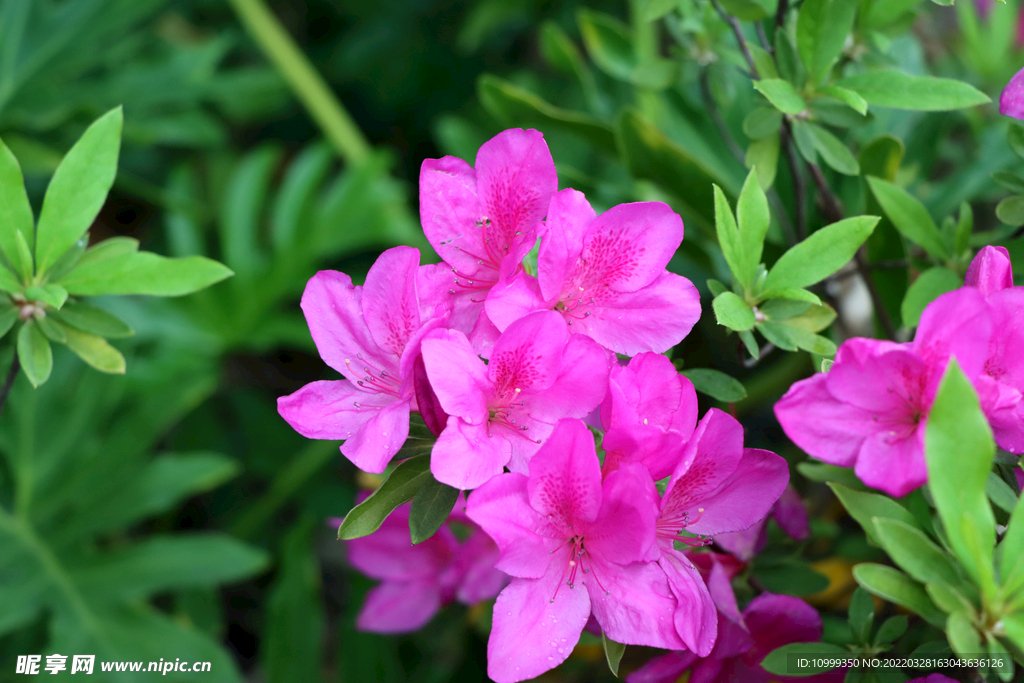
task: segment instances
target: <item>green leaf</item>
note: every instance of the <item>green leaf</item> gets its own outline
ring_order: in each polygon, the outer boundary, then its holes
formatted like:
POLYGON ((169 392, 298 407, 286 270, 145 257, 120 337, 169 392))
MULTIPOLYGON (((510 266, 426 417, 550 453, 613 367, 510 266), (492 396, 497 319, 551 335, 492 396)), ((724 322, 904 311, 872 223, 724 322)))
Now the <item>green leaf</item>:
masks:
POLYGON ((847 146, 834 135, 823 128, 813 124, 806 124, 813 137, 815 149, 829 166, 842 174, 854 176, 859 174, 860 170, 859 163, 847 146))
POLYGON ((970 616, 962 612, 958 612, 949 615, 946 626, 946 634, 953 651, 962 657, 967 658, 975 657, 983 651, 979 635, 972 622, 970 616))
POLYGON ((922 272, 908 289, 901 305, 901 316, 905 327, 912 328, 917 326, 925 307, 941 295, 959 288, 964 283, 958 274, 944 267, 934 267, 922 272))
POLYGON ((769 16, 765 7, 754 0, 721 0, 721 4, 726 11, 731 15, 743 21, 761 21, 769 16))
POLYGON ((626 645, 609 639, 602 631, 602 644, 608 666, 611 672, 614 676, 618 677, 619 664, 625 651, 626 645))
POLYGON ((1024 194, 1024 179, 1014 172, 1006 171, 997 171, 992 174, 992 179, 1009 191, 1015 194, 1024 194))
POLYGON ((347 514, 339 528, 338 535, 339 540, 350 540, 368 535, 376 531, 391 512, 399 506, 413 499, 419 489, 432 479, 430 472, 430 454, 413 457, 401 463, 371 496, 355 507, 347 514))
POLYGON ((986 494, 993 504, 1005 511, 1011 513, 1014 511, 1018 501, 1018 495, 999 475, 994 472, 989 472, 988 478, 986 482, 986 494))
POLYGON ((873 216, 859 216, 842 220, 820 229, 782 255, 770 270, 764 285, 764 296, 774 296, 773 292, 777 290, 808 287, 834 273, 851 260, 860 246, 868 239, 879 219, 873 216))
MULTIPOLYGON (((866 27, 884 29, 897 20, 903 15, 912 10, 921 0, 885 0, 871 3, 867 12, 860 22, 866 27)), ((952 0, 947 3, 952 5, 952 0)))
MULTIPOLYGON (((554 21, 549 19, 542 24, 539 33, 539 47, 546 62, 565 75, 574 76, 580 75, 585 69, 583 59, 576 45, 561 27, 554 21)), ((671 5, 678 5, 678 0, 670 0, 671 5)), ((665 9, 666 14, 671 7, 665 9)), ((658 4, 656 1, 649 4, 658 4)))
POLYGON ((1015 508, 1007 525, 1007 529, 1000 544, 1000 570, 1001 584, 1007 592, 1013 592, 1024 586, 1024 561, 1020 561, 1024 556, 1024 496, 1020 496, 1017 501, 1015 508))
POLYGON ((577 21, 582 39, 589 55, 597 66, 608 75, 619 80, 630 81, 637 60, 631 36, 628 28, 615 18, 605 14, 581 8, 577 13, 577 21))
POLYGON ((820 355, 834 355, 837 349, 834 342, 809 330, 782 322, 768 320, 757 324, 757 328, 773 345, 788 351, 794 351, 799 348, 820 355))
POLYGON ((893 560, 895 564, 912 577, 922 583, 940 583, 955 587, 961 583, 962 579, 956 565, 948 555, 928 538, 923 532, 911 525, 894 519, 874 517, 875 537, 893 560))
POLYGON ((852 31, 854 17, 858 3, 845 0, 805 0, 798 13, 796 32, 798 52, 809 73, 809 80, 812 85, 816 85, 825 79, 841 54, 847 37, 852 31))
POLYGON ((709 278, 706 283, 713 296, 717 296, 729 290, 724 284, 717 280, 709 278))
POLYGON ((776 176, 780 147, 780 137, 777 133, 768 137, 751 142, 745 156, 745 164, 748 169, 756 170, 759 182, 763 190, 769 189, 772 185, 776 176))
POLYGON ((1007 638, 1020 650, 1024 650, 1024 612, 1008 615, 1004 615, 1002 619, 1007 638))
POLYGON ((279 164, 281 150, 271 146, 261 146, 243 158, 228 180, 220 206, 217 224, 224 262, 244 280, 258 273, 264 258, 260 245, 261 217, 265 210, 265 200, 274 174, 279 164))
POLYGON ((0 304, 0 338, 6 335, 17 321, 19 309, 13 306, 0 304))
POLYGON ((1024 159, 1024 126, 1013 120, 1009 125, 1007 131, 1007 142, 1012 151, 1019 157, 1024 159))
POLYGON ((750 356, 755 359, 759 358, 760 354, 760 349, 753 335, 749 330, 739 331, 739 336, 750 356))
POLYGON ((413 544, 421 543, 434 535, 447 519, 458 499, 460 491, 455 488, 437 481, 432 477, 422 485, 413 498, 411 508, 409 522, 411 539, 413 544))
POLYGON ((31 280, 34 272, 33 259, 27 237, 19 230, 14 233, 14 245, 16 252, 15 258, 10 262, 16 275, 20 275, 25 284, 31 280))
POLYGON ((617 155, 616 141, 612 129, 599 120, 587 114, 558 108, 535 95, 493 75, 485 74, 478 79, 477 92, 481 105, 493 116, 505 125, 530 126, 545 129, 556 128, 573 134, 603 150, 617 155))
MULTIPOLYGON (((812 305, 805 313, 785 321, 787 326, 799 328, 812 332, 818 332, 828 327, 834 321, 837 316, 835 310, 826 304, 812 305)), ((774 291, 773 296, 778 295, 774 291)))
POLYGON ((991 670, 997 673, 1000 680, 1008 682, 1013 679, 1014 667, 1013 659, 1009 652, 997 638, 990 638, 987 643, 988 653, 991 660, 991 670))
POLYGON ((744 133, 753 140, 764 138, 774 134, 778 133, 782 122, 782 114, 775 108, 762 106, 754 109, 745 117, 742 125, 744 133))
POLYGON ((92 124, 66 155, 57 169, 48 187, 38 221, 35 250, 37 272, 45 273, 89 228, 105 201, 116 174, 122 124, 123 120, 122 109, 118 107, 104 115, 92 124))
POLYGON ((755 323, 753 311, 739 296, 732 292, 726 292, 713 299, 713 307, 718 324, 736 331, 742 331, 751 329, 755 323))
POLYGON ((872 140, 861 148, 859 159, 862 173, 867 176, 875 176, 891 182, 895 180, 904 152, 904 145, 900 139, 888 134, 884 134, 872 140))
POLYGON ((49 341, 40 329, 30 320, 24 324, 18 334, 17 345, 18 358, 22 369, 32 385, 36 388, 48 380, 52 367, 52 352, 49 341))
POLYGON ((68 292, 62 287, 53 283, 40 286, 39 285, 27 287, 24 291, 24 294, 27 299, 33 301, 40 301, 55 309, 61 309, 68 297, 68 292))
POLYGON ((870 593, 863 588, 858 587, 851 597, 848 613, 848 619, 850 627, 858 643, 868 644, 870 638, 874 617, 874 602, 870 593))
POLYGON ((828 671, 835 667, 826 668, 813 665, 814 660, 834 660, 838 658, 846 658, 850 656, 850 652, 841 646, 822 642, 803 642, 784 645, 767 654, 761 663, 761 667, 770 673, 778 675, 794 677, 805 677, 828 671), (797 666, 797 662, 792 660, 807 659, 811 662, 806 666, 797 666))
POLYGON ((801 302, 805 302, 821 307, 822 303, 819 297, 813 293, 805 289, 799 288, 784 288, 780 289, 774 289, 772 293, 772 297, 769 301, 780 299, 801 302))
POLYGON ((770 225, 770 213, 767 198, 757 179, 756 174, 752 171, 747 176, 738 198, 736 215, 739 231, 740 253, 742 260, 742 267, 746 282, 752 283, 761 261, 764 240, 770 225))
POLYGON ((78 262, 79 266, 89 265, 126 255, 138 252, 139 241, 132 238, 116 236, 103 241, 87 249, 78 262))
POLYGON ((875 542, 881 545, 876 533, 875 518, 887 518, 899 521, 911 526, 916 526, 916 520, 908 510, 890 498, 879 494, 857 491, 837 483, 828 483, 830 487, 848 512, 861 526, 869 537, 875 542))
POLYGON ((222 264, 202 256, 193 256, 177 259, 170 259, 148 252, 138 252, 87 264, 81 264, 59 282, 72 294, 86 296, 106 294, 145 294, 159 296, 180 296, 203 289, 233 275, 232 271, 222 264))
POLYGON ((867 180, 875 197, 897 230, 906 238, 922 247, 933 257, 939 260, 947 260, 950 255, 936 224, 922 203, 903 189, 894 184, 879 178, 869 176, 867 180))
POLYGON ((325 622, 319 562, 315 549, 316 531, 321 527, 321 521, 311 515, 306 515, 285 534, 282 546, 280 571, 269 594, 265 627, 261 643, 262 661, 266 679, 272 683, 283 683, 291 681, 315 681, 322 678, 323 638, 325 622))
POLYGON ((954 256, 965 254, 970 250, 970 238, 973 231, 973 226, 974 222, 972 209, 966 201, 961 203, 959 216, 956 230, 954 234, 954 256))
POLYGON ((876 645, 881 646, 890 644, 902 636, 906 631, 910 622, 907 617, 903 615, 898 615, 886 619, 879 628, 874 640, 876 645))
POLYGON ((772 298, 758 305, 758 310, 765 315, 768 320, 780 321, 790 319, 803 314, 811 307, 811 302, 780 298, 772 298))
POLYGON ((63 329, 49 317, 35 319, 34 323, 45 336, 51 341, 55 343, 62 344, 66 343, 67 337, 63 329))
POLYGON ((743 242, 741 238, 738 225, 734 217, 728 201, 721 189, 715 184, 714 191, 715 225, 719 244, 725 259, 737 282, 745 289, 749 289, 753 281, 754 271, 748 268, 748 261, 745 256, 743 242))
POLYGON ((123 355, 100 336, 81 331, 73 327, 61 325, 66 337, 66 345, 85 362, 99 371, 110 374, 124 374, 126 370, 126 363, 123 355))
POLYGON ((820 94, 831 97, 842 102, 862 115, 866 115, 868 106, 867 102, 862 96, 855 92, 835 85, 828 85, 817 89, 820 94))
POLYGON ((135 332, 130 326, 112 314, 100 308, 78 301, 70 301, 61 310, 50 314, 55 318, 65 324, 79 330, 106 338, 124 338, 133 336, 135 332))
POLYGON ((31 241, 34 235, 34 222, 32 210, 26 193, 22 172, 17 160, 1 139, 0 142, 0 250, 18 274, 25 278, 31 275, 31 260, 28 264, 22 263, 16 235, 20 231, 31 248, 31 241))
POLYGON ((730 376, 720 371, 709 368, 684 369, 680 374, 690 380, 696 390, 722 402, 736 402, 746 397, 747 393, 742 383, 730 376))
POLYGON ((835 85, 857 92, 869 103, 880 106, 921 111, 947 111, 976 106, 990 101, 989 97, 967 83, 957 80, 924 76, 915 76, 901 72, 888 70, 870 72, 852 76, 839 80, 835 85))
POLYGON ((937 608, 920 585, 898 570, 887 566, 871 563, 860 563, 853 568, 853 575, 858 584, 875 595, 915 612, 930 624, 940 627, 944 626, 946 619, 945 614, 937 608))
POLYGON ((827 482, 839 482, 848 488, 855 487, 865 488, 851 468, 840 467, 820 462, 805 461, 797 464, 797 470, 805 477, 812 481, 827 482))
POLYGON ((948 613, 973 609, 971 602, 961 593, 947 584, 941 583, 930 583, 925 586, 926 591, 929 596, 939 608, 948 613))
POLYGON ((985 488, 995 451, 992 433, 970 381, 965 377, 956 360, 951 359, 932 406, 926 429, 926 455, 930 490, 953 551, 969 574, 988 596, 994 588, 992 569, 993 549, 995 545, 995 520, 985 492, 985 488))
POLYGON ((798 114, 806 109, 807 105, 804 99, 789 82, 781 79, 763 79, 758 81, 753 81, 754 88, 765 96, 777 110, 783 113, 794 115, 798 114))
POLYGON ((0 263, 0 291, 11 293, 16 293, 21 291, 24 285, 23 281, 19 280, 17 275, 4 265, 0 263))
POLYGON ((1008 225, 1015 226, 1024 225, 1024 196, 1018 195, 1005 198, 998 203, 996 207, 996 216, 1004 223, 1008 225))

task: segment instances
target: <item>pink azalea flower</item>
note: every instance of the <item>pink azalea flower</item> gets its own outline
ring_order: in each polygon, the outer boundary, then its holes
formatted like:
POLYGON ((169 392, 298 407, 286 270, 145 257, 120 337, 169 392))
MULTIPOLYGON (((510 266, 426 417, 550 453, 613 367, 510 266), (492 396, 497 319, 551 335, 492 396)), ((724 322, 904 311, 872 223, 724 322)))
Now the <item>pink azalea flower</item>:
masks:
POLYGON ((806 677, 792 677, 769 674, 760 665, 766 655, 780 646, 795 642, 817 642, 822 635, 822 622, 817 610, 798 598, 766 593, 756 597, 740 614, 727 579, 713 574, 709 579, 709 584, 717 587, 715 600, 718 607, 722 626, 718 641, 709 656, 702 658, 692 652, 672 652, 655 658, 626 678, 627 683, 673 683, 687 670, 691 671, 689 680, 695 683, 765 683, 771 681, 806 681, 810 683, 838 683, 844 679, 845 671, 833 671, 806 677))
POLYGON ((469 605, 495 597, 508 582, 508 576, 493 568, 499 554, 495 543, 461 512, 465 504, 461 496, 450 519, 433 536, 417 545, 412 545, 408 525, 411 504, 406 504, 393 511, 376 532, 361 538, 345 541, 349 562, 363 573, 383 582, 370 591, 356 621, 359 630, 381 633, 397 633, 414 631, 426 625, 442 606, 454 600, 469 605), (473 531, 461 543, 451 529, 453 523, 464 525, 473 531))
POLYGON ((976 255, 967 269, 965 280, 965 285, 978 288, 986 297, 992 293, 1013 287, 1013 272, 1008 250, 1004 247, 998 246, 984 246, 976 255))
POLYGON ((1000 97, 999 110, 1001 114, 1018 119, 1024 119, 1024 69, 1020 69, 1012 78, 1003 90, 1000 97))
POLYGON ((584 335, 569 335, 566 323, 554 312, 540 312, 521 319, 507 328, 494 345, 489 364, 484 364, 461 331, 435 330, 421 342, 427 374, 445 412, 450 416, 432 451, 431 470, 437 480, 463 490, 475 488, 508 467, 514 472, 526 473, 528 462, 561 417, 584 417, 599 405, 606 392, 610 359, 606 351, 584 335))
POLYGON ((767 451, 743 448, 743 428, 734 418, 717 409, 710 409, 699 422, 667 486, 661 501, 657 532, 662 553, 658 562, 667 575, 670 586, 679 603, 674 619, 678 633, 688 648, 699 656, 707 656, 715 642, 715 609, 708 591, 694 566, 684 553, 674 548, 676 540, 694 547, 705 545, 708 538, 718 534, 744 530, 764 517, 781 495, 789 480, 788 465, 784 459, 767 451))
MULTIPOLYGON (((769 514, 787 535, 796 540, 805 540, 810 534, 810 530, 806 507, 801 497, 793 486, 789 483, 769 514)), ((718 535, 715 539, 715 543, 742 561, 749 561, 767 545, 767 516, 746 530, 718 535)))
POLYGON ((565 317, 574 333, 582 332, 616 353, 633 355, 646 351, 665 352, 684 338, 700 316, 699 293, 688 279, 666 271, 667 264, 683 240, 683 222, 665 203, 647 202, 617 205, 598 217, 581 192, 567 188, 552 197, 539 254, 537 279, 522 272, 506 278, 491 292, 486 305, 487 314, 500 330, 533 310, 555 310, 565 317))
POLYGON ((862 482, 899 498, 924 484, 928 479, 923 446, 928 414, 950 358, 955 357, 968 378, 978 378, 984 365, 992 329, 992 317, 981 294, 974 288, 966 287, 943 295, 929 305, 922 315, 915 340, 907 345, 861 338, 849 339, 840 346, 831 370, 794 384, 775 406, 775 413, 788 437, 811 456, 835 465, 853 468, 862 482))
POLYGON ((455 300, 451 326, 469 335, 479 351, 492 344, 498 332, 486 317, 481 315, 488 292, 498 280, 515 272, 537 240, 538 226, 546 214, 551 196, 557 191, 558 180, 554 164, 542 134, 535 130, 510 129, 499 134, 478 149, 475 168, 453 156, 423 161, 420 175, 420 215, 425 235, 432 246, 451 268, 446 282, 455 300))
POLYGON ((915 678, 907 683, 959 683, 959 682, 944 675, 939 673, 933 673, 925 677, 915 678))
POLYGON ((696 426, 698 407, 696 393, 691 382, 677 372, 671 361, 663 355, 647 352, 633 357, 626 366, 613 365, 609 378, 609 390, 601 406, 601 425, 606 432, 601 443, 605 453, 603 471, 606 476, 624 462, 641 462, 646 466, 654 479, 659 480, 670 475, 678 462, 683 447, 696 426))
POLYGON ((444 323, 447 312, 436 299, 421 296, 417 291, 430 289, 425 283, 437 266, 419 266, 419 251, 410 247, 396 247, 383 252, 368 272, 364 286, 354 286, 348 275, 334 271, 321 271, 309 280, 300 303, 320 355, 327 364, 345 376, 345 380, 312 382, 293 394, 278 399, 278 411, 289 424, 308 439, 345 440, 340 451, 360 469, 381 474, 408 437, 410 411, 417 409, 416 394, 429 395, 429 387, 416 387, 414 370, 423 335, 444 323))
POLYGON ((509 683, 532 678, 562 663, 572 651, 592 613, 606 636, 618 642, 675 649, 684 647, 671 623, 676 603, 663 572, 652 562, 659 554, 655 533, 658 494, 646 469, 638 463, 625 464, 602 481, 592 434, 580 420, 568 419, 560 421, 547 441, 529 463, 529 475, 506 473, 492 479, 470 494, 467 514, 495 540, 502 554, 495 567, 514 577, 495 602, 492 631, 488 645, 488 675, 498 683, 509 683))

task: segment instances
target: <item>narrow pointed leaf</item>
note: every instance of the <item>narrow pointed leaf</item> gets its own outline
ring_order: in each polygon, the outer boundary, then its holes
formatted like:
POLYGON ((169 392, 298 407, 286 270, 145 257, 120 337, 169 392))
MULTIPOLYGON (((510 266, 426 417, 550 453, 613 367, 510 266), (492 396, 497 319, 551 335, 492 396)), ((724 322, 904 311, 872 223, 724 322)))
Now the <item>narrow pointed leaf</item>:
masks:
POLYGON ((619 664, 625 651, 626 645, 609 639, 606 634, 602 633, 602 644, 606 659, 609 669, 614 676, 618 677, 619 664))
POLYGON ((148 252, 136 252, 97 262, 81 264, 59 282, 70 294, 88 296, 106 294, 143 294, 159 296, 179 296, 203 289, 233 275, 232 271, 222 264, 202 256, 193 256, 177 259, 170 259, 148 252))
POLYGON ((717 322, 721 325, 736 331, 743 331, 751 329, 755 323, 753 311, 739 296, 732 292, 726 292, 713 299, 713 306, 717 322))
POLYGON ((720 371, 709 368, 695 368, 683 370, 680 374, 690 380, 696 390, 722 402, 733 402, 741 400, 747 396, 746 389, 740 381, 720 371))
POLYGON ((747 281, 752 282, 761 260, 763 245, 771 220, 767 198, 756 177, 756 173, 752 171, 748 175, 738 198, 736 216, 738 227, 744 273, 748 274, 747 281))
POLYGON ((922 586, 903 573, 891 567, 872 563, 860 563, 853 568, 853 575, 858 584, 875 595, 911 610, 934 626, 943 627, 946 621, 946 614, 937 608, 922 586))
POLYGON ((66 336, 66 345, 84 361, 94 368, 102 372, 110 374, 124 374, 126 370, 126 363, 123 355, 100 336, 83 332, 73 327, 61 325, 66 336))
POLYGON ((879 178, 869 176, 867 180, 875 197, 897 230, 905 237, 923 248, 936 259, 944 260, 949 257, 948 250, 934 221, 922 203, 903 189, 894 184, 879 178))
POLYGON ((411 539, 413 544, 421 543, 431 537, 443 524, 451 512, 457 500, 460 493, 458 489, 436 481, 431 477, 419 490, 412 499, 409 522, 411 539))
POLYGON ((26 193, 22 172, 16 157, 0 139, 0 250, 11 265, 17 264, 19 259, 16 234, 19 230, 29 242, 34 234, 34 222, 32 210, 26 193))
POLYGON ((915 76, 898 71, 888 70, 884 71, 874 71, 847 77, 838 81, 835 85, 858 93, 870 104, 888 107, 921 111, 945 111, 975 106, 989 102, 989 97, 964 81, 926 76, 915 76))
POLYGON ((962 578, 953 560, 921 531, 906 523, 890 518, 874 517, 875 536, 896 564, 913 578, 923 583, 941 583, 955 587, 961 582, 962 578))
POLYGON ((52 368, 52 350, 48 340, 40 329, 30 320, 23 325, 18 335, 17 346, 17 352, 21 367, 27 377, 34 387, 38 387, 48 379, 52 368))
POLYGON ((367 499, 355 507, 347 514, 339 528, 338 539, 349 540, 368 535, 376 531, 391 512, 399 506, 413 499, 422 486, 432 479, 430 472, 430 455, 421 455, 409 459, 400 464, 377 490, 367 499))
POLYGON ((860 216, 842 220, 820 229, 782 255, 769 271, 763 290, 766 296, 774 296, 773 291, 806 287, 816 283, 836 272, 853 258, 857 250, 871 234, 880 218, 872 216, 860 216))

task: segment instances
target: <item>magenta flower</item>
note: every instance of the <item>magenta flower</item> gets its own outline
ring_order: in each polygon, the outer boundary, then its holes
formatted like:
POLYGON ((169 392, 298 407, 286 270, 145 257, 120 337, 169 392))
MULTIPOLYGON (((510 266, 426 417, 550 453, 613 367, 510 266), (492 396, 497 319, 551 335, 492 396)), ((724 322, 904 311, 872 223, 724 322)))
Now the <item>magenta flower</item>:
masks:
POLYGON ((985 362, 993 321, 982 295, 975 288, 967 287, 942 295, 924 310, 914 342, 905 344, 859 338, 847 340, 840 347, 830 371, 795 383, 775 406, 775 414, 789 438, 810 455, 831 464, 853 468, 863 483, 899 498, 927 482, 924 441, 928 414, 950 357, 955 357, 968 378, 977 378, 985 362))
MULTIPOLYGON (((811 535, 806 507, 796 488, 789 484, 771 510, 770 515, 787 535, 796 540, 803 540, 811 535)), ((749 561, 767 545, 767 529, 768 515, 747 530, 717 535, 714 542, 742 561, 749 561)))
POLYGON ((634 355, 645 351, 664 352, 684 338, 700 316, 699 294, 690 281, 664 269, 684 238, 683 222, 665 203, 647 202, 617 205, 598 217, 581 192, 567 188, 552 197, 539 254, 537 279, 522 272, 506 278, 492 290, 486 305, 487 314, 500 330, 534 310, 555 310, 564 316, 574 334, 582 332, 616 353, 634 355))
POLYGON ((1018 119, 1024 119, 1024 69, 1020 69, 1011 79, 1001 93, 1000 100, 999 110, 1001 114, 1018 119))
POLYGON ((369 592, 355 623, 359 630, 381 633, 412 632, 427 624, 442 606, 454 600, 469 605, 495 597, 508 582, 508 576, 493 568, 498 556, 498 549, 488 535, 479 530, 461 511, 465 504, 461 496, 450 519, 433 536, 417 545, 412 545, 408 526, 411 503, 398 507, 373 534, 345 542, 350 563, 366 575, 383 581, 369 592), (470 535, 461 543, 451 529, 453 522, 471 528, 470 535))
POLYGON ((694 547, 706 545, 710 536, 744 530, 766 516, 785 488, 789 479, 788 465, 784 459, 767 451, 743 448, 743 429, 735 419, 719 410, 711 408, 699 422, 671 477, 661 501, 657 532, 662 553, 659 563, 679 604, 674 620, 678 633, 688 648, 699 656, 707 656, 715 642, 715 609, 708 591, 694 566, 684 553, 674 548, 676 540, 694 547))
POLYGON ((396 247, 383 252, 367 274, 365 286, 354 286, 347 275, 334 271, 320 271, 308 283, 300 303, 320 355, 327 364, 345 376, 345 380, 312 382, 291 395, 278 398, 278 412, 291 426, 308 439, 345 440, 340 451, 360 469, 381 474, 408 436, 410 411, 417 409, 416 394, 429 395, 429 387, 416 387, 414 369, 423 335, 443 324, 447 313, 442 304, 432 297, 421 297, 418 293, 436 266, 419 266, 419 251, 409 247, 396 247))
POLYGON ((932 673, 925 677, 915 678, 907 683, 959 683, 959 682, 944 675, 939 673, 932 673))
POLYGON ((659 480, 670 475, 678 462, 684 445, 696 426, 698 407, 696 393, 691 382, 677 372, 671 361, 663 355, 647 352, 633 357, 626 366, 613 365, 609 378, 609 390, 601 406, 601 425, 606 432, 601 443, 605 453, 603 470, 606 476, 624 462, 641 462, 646 466, 654 479, 659 480))
POLYGON ((420 215, 425 235, 432 246, 451 268, 446 282, 453 296, 452 327, 467 334, 479 350, 491 344, 498 333, 482 313, 489 289, 502 278, 514 273, 538 238, 538 226, 546 214, 551 196, 557 191, 558 180, 554 164, 542 134, 535 130, 510 129, 499 134, 478 149, 475 169, 461 159, 451 156, 423 161, 420 175, 420 215))
POLYGON ((1005 247, 997 246, 984 246, 976 255, 967 269, 965 280, 965 285, 978 288, 986 297, 992 293, 1013 287, 1013 273, 1009 253, 1005 247))
POLYGON ((489 364, 480 361, 463 332, 436 329, 423 340, 422 347, 427 375, 444 411, 449 415, 447 426, 432 449, 431 470, 437 480, 463 490, 475 488, 502 471, 506 464, 512 471, 526 473, 528 462, 561 417, 584 417, 598 406, 605 395, 610 361, 607 352, 586 336, 569 334, 566 323, 556 313, 540 312, 521 319, 507 328, 494 345, 489 364))
POLYGON ((618 642, 675 649, 684 647, 671 623, 676 603, 663 572, 652 562, 659 554, 655 533, 658 494, 646 469, 637 463, 625 464, 602 481, 592 435, 580 420, 561 420, 529 464, 529 476, 511 472, 493 478, 470 495, 467 515, 494 539, 502 553, 495 567, 514 577, 495 602, 492 631, 488 645, 488 675, 498 683, 509 683, 532 678, 562 663, 573 649, 592 613, 607 636, 618 642))

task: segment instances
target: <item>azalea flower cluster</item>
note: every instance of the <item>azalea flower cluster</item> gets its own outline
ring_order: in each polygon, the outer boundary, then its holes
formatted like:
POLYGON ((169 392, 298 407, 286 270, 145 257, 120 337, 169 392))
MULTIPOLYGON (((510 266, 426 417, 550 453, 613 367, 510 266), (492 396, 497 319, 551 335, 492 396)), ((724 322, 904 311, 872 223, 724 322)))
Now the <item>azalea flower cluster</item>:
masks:
POLYGON ((1024 347, 1024 287, 1014 287, 1009 253, 1003 247, 984 247, 967 270, 964 287, 938 297, 924 310, 913 341, 904 344, 857 337, 846 341, 839 348, 830 370, 794 384, 775 407, 775 413, 788 436, 808 454, 833 465, 852 467, 863 483, 900 498, 927 482, 924 442, 929 412, 948 363, 953 357, 972 381, 999 447, 1013 453, 1024 453, 1024 357, 1019 350, 1024 347))
POLYGON ((349 543, 353 564, 383 581, 368 598, 359 625, 373 631, 417 629, 447 600, 472 601, 497 595, 488 652, 488 673, 498 683, 530 679, 566 660, 591 617, 610 640, 710 656, 715 647, 719 608, 686 550, 707 545, 713 536, 748 530, 767 516, 789 483, 788 464, 774 453, 744 447, 743 429, 734 418, 713 408, 699 420, 694 386, 662 354, 683 339, 700 316, 699 295, 691 282, 665 269, 685 235, 681 218, 662 202, 620 204, 599 215, 578 190, 558 190, 555 168, 544 139, 537 131, 508 130, 481 146, 474 167, 454 157, 424 161, 420 181, 421 220, 426 237, 445 262, 421 266, 418 250, 402 246, 383 252, 359 287, 345 274, 324 270, 311 279, 300 302, 321 357, 346 379, 315 382, 279 400, 279 413, 299 432, 310 438, 345 440, 340 451, 361 470, 382 474, 408 437, 410 413, 416 410, 436 437, 429 466, 435 480, 470 493, 439 534, 413 549, 404 530, 409 510, 397 510, 376 534, 349 543), (450 525, 470 530, 461 542, 450 525), (526 266, 526 256, 537 246, 535 265, 526 266), (601 432, 601 459, 594 432, 601 432))

